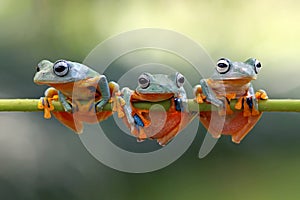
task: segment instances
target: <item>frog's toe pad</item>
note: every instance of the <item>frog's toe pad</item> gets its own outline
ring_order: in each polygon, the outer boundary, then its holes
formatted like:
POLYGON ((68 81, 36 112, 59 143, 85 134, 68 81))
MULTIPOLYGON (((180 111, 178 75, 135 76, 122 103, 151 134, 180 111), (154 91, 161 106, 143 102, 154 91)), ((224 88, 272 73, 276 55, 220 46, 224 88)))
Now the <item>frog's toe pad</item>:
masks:
POLYGON ((237 138, 233 137, 232 138, 232 142, 236 144, 240 144, 241 140, 237 138))
MULTIPOLYGON (((217 134, 211 134, 212 137, 216 139, 219 139, 221 137, 221 133, 217 134)), ((209 131, 209 133, 210 133, 210 132, 209 131)))
POLYGON ((267 95, 266 91, 265 91, 261 89, 259 90, 255 93, 256 98, 259 99, 265 100, 268 99, 268 95, 267 95))

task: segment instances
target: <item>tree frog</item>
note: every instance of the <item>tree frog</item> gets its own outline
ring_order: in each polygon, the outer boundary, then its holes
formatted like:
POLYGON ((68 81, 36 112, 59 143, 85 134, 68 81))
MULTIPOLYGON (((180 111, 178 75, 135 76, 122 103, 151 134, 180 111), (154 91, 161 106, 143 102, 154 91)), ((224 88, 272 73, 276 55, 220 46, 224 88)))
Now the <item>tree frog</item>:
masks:
POLYGON ((189 113, 187 110, 186 98, 186 93, 183 87, 185 80, 184 76, 177 72, 169 75, 161 74, 152 74, 144 72, 138 78, 138 86, 134 91, 126 87, 122 89, 121 93, 126 105, 123 107, 125 115, 124 120, 127 125, 131 129, 131 133, 136 137, 138 141, 143 141, 147 138, 154 139, 161 145, 165 145, 181 131, 196 115, 195 113, 189 113), (151 111, 143 109, 134 108, 133 103, 138 102, 158 102, 170 99, 171 103, 170 107, 166 112, 165 110, 151 111))
POLYGON ((201 103, 204 101, 212 103, 219 108, 219 115, 216 115, 211 122, 212 112, 206 112, 200 111, 200 120, 213 137, 218 138, 223 134, 232 136, 232 140, 235 144, 240 142, 254 126, 261 117, 262 113, 258 111, 258 99, 268 99, 267 93, 263 90, 258 90, 255 94, 251 81, 257 78, 257 75, 261 68, 261 63, 256 59, 250 58, 244 62, 233 62, 226 58, 222 58, 218 60, 214 74, 208 79, 204 79, 200 80, 200 85, 195 86, 196 102, 201 103), (231 99, 237 99, 237 103, 235 105, 235 109, 239 110, 243 109, 243 112, 233 111, 230 108, 230 103, 231 99), (218 131, 218 125, 223 122, 224 124, 222 131, 218 131), (225 116, 225 121, 223 121, 225 116))
MULTIPOLYGON (((45 91, 45 97, 42 97, 38 106, 40 109, 44 109, 44 117, 48 118, 52 117, 50 113, 54 108, 51 102, 53 100, 59 100, 63 105, 65 112, 52 112, 53 115, 63 124, 77 133, 82 133, 83 129, 83 122, 90 123, 96 123, 109 117, 113 113, 110 111, 101 111, 103 107, 108 101, 112 100, 112 96, 119 92, 119 87, 117 83, 113 82, 108 83, 108 82, 105 76, 100 74, 88 67, 80 63, 63 60, 59 60, 53 63, 47 60, 43 60, 38 65, 36 73, 34 77, 34 82, 37 84, 44 84, 52 86, 45 91)), ((118 110, 115 106, 113 110, 118 110)))

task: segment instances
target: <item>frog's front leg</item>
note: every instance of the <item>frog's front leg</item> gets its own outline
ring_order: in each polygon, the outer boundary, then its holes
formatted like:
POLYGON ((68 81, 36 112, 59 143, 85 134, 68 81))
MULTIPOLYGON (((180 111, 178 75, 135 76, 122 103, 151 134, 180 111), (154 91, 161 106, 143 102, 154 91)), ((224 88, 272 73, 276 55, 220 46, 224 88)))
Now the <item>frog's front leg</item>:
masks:
POLYGON ((38 108, 40 109, 44 109, 44 118, 48 119, 51 118, 51 111, 54 110, 54 106, 52 104, 52 100, 58 100, 58 90, 52 87, 50 87, 44 92, 45 96, 46 97, 41 97, 39 102, 38 103, 38 108))
POLYGON ((224 103, 225 102, 217 98, 215 94, 208 84, 208 80, 206 79, 201 79, 200 81, 200 85, 202 89, 202 91, 205 96, 207 101, 213 104, 218 107, 223 108, 225 107, 224 103))
POLYGON ((183 90, 178 93, 174 95, 174 103, 176 111, 185 112, 189 112, 188 109, 187 96, 184 90, 183 90))
POLYGON ((196 85, 193 90, 194 90, 195 99, 194 100, 199 104, 204 102, 206 98, 206 97, 203 93, 201 85, 196 85))
POLYGON ((253 98, 252 98, 254 106, 252 109, 252 115, 258 115, 261 113, 258 110, 258 102, 260 99, 265 100, 269 99, 268 98, 268 96, 266 92, 267 91, 265 91, 261 89, 254 93, 254 90, 252 86, 251 89, 252 87, 251 91, 251 95, 253 95, 253 98))
POLYGON ((128 88, 126 87, 124 88, 123 88, 121 92, 124 100, 125 101, 125 105, 123 106, 124 112, 126 116, 128 124, 129 124, 131 133, 135 136, 137 137, 138 141, 142 141, 146 139, 147 137, 143 129, 143 128, 145 125, 145 124, 142 118, 133 110, 133 106, 131 102, 131 98, 134 92, 128 88))
POLYGON ((111 95, 109 102, 112 103, 112 110, 113 112, 117 112, 119 118, 121 118, 125 115, 122 108, 125 104, 125 102, 123 98, 120 96, 122 95, 120 91, 119 86, 118 84, 112 81, 110 82, 109 83, 109 87, 111 95))
MULTIPOLYGON (((201 79, 200 82, 201 89, 205 98, 206 101, 211 103, 218 107, 219 109, 219 114, 221 115, 232 114, 232 110, 230 108, 230 100, 235 97, 234 94, 229 94, 224 97, 217 97, 211 88, 208 84, 208 81, 210 80, 205 79, 201 79)), ((198 88, 197 88, 198 90, 200 89, 198 88)))
POLYGON ((61 103, 63 107, 66 112, 74 112, 74 108, 72 108, 76 106, 72 106, 71 102, 69 102, 65 96, 59 91, 52 87, 49 87, 45 92, 45 97, 41 97, 41 98, 38 104, 38 108, 40 109, 44 109, 45 115, 44 113, 44 118, 51 118, 51 116, 50 111, 54 110, 54 107, 52 103, 53 100, 59 100, 61 103))
POLYGON ((247 115, 245 116, 249 115, 247 116, 254 115, 259 115, 258 106, 258 101, 255 95, 254 89, 251 83, 250 84, 248 91, 248 95, 246 97, 246 101, 247 105, 245 106, 244 104, 244 110, 245 108, 247 112, 247 107, 249 110, 252 109, 248 113, 244 111, 244 116, 247 115))
POLYGON ((130 126, 131 132, 135 128, 135 124, 134 119, 132 116, 132 109, 131 100, 131 96, 133 92, 133 91, 128 88, 128 87, 124 87, 126 88, 123 88, 121 92, 122 94, 122 96, 125 102, 125 105, 123 106, 124 112, 126 116, 128 122, 130 126))
POLYGON ((96 111, 100 111, 102 110, 104 105, 109 101, 111 96, 110 93, 109 85, 107 80, 105 76, 104 75, 100 75, 99 81, 98 83, 100 90, 101 96, 102 96, 101 100, 97 102, 95 106, 96 106, 96 111))
POLYGON ((61 103, 63 107, 66 112, 75 112, 75 110, 74 106, 72 106, 70 102, 69 103, 65 95, 63 95, 59 90, 58 93, 58 99, 61 103))

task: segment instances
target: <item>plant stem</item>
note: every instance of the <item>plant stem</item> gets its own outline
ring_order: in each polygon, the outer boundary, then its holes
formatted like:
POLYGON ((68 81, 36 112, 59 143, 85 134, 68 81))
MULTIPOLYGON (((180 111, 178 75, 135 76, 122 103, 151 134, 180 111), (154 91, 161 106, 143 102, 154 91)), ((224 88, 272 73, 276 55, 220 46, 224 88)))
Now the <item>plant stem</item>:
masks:
MULTIPOLYGON (((300 112, 300 99, 270 99, 268 100, 260 100, 258 107, 260 111, 269 112, 300 112)), ((17 111, 28 112, 43 111, 39 109, 38 110, 37 106, 39 99, 0 99, 0 112, 2 111, 12 112, 17 111)), ((204 111, 216 110, 217 108, 212 105, 207 103, 199 104, 196 103, 192 100, 188 100, 189 111, 199 111, 197 110, 204 111)), ((165 101, 153 103, 145 102, 134 103, 134 106, 138 108, 148 109, 154 104, 158 104, 162 105, 166 110, 170 107, 170 100, 165 101)), ((52 101, 56 111, 64 111, 61 103, 57 101, 52 101)), ((111 110, 111 104, 106 104, 103 110, 111 110)), ((231 107, 234 111, 234 106, 237 100, 231 100, 231 107)))

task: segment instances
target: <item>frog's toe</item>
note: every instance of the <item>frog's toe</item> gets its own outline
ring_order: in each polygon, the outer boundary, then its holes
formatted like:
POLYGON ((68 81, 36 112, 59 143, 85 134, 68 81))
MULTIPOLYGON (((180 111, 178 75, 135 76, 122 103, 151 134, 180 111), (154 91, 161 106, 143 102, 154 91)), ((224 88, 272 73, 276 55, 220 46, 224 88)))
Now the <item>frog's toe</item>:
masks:
POLYGON ((208 133, 211 134, 212 137, 216 139, 219 139, 221 137, 222 133, 221 132, 213 131, 208 130, 208 133))
POLYGON ((231 139, 233 143, 239 144, 241 141, 241 139, 235 136, 231 136, 233 137, 231 139))
POLYGON ((259 89, 261 90, 258 90, 255 94, 256 98, 259 99, 265 100, 268 99, 268 96, 265 90, 259 89))
POLYGON ((251 111, 252 116, 255 116, 260 114, 260 112, 256 109, 252 109, 252 113, 251 111))
POLYGON ((48 119, 51 118, 51 111, 54 110, 54 107, 52 103, 53 98, 47 97, 41 97, 38 103, 37 107, 40 109, 44 109, 44 118, 48 119))
POLYGON ((100 102, 98 102, 95 104, 95 108, 96 112, 101 112, 103 109, 103 105, 100 104, 100 102))
POLYGON ((79 109, 76 107, 72 106, 72 104, 70 103, 66 103, 68 104, 63 104, 64 110, 67 112, 72 112, 73 113, 77 111, 79 109))
POLYGON ((235 109, 239 110, 242 109, 244 99, 245 98, 241 97, 237 100, 237 103, 235 105, 235 109))
POLYGON ((118 118, 122 118, 126 115, 125 114, 123 110, 123 106, 125 105, 125 101, 122 97, 118 96, 116 96, 112 98, 112 110, 113 112, 117 112, 118 114, 118 118))
POLYGON ((252 115, 250 108, 251 107, 247 104, 244 104, 243 116, 246 117, 248 117, 252 115))
POLYGON ((147 136, 146 133, 145 133, 143 128, 141 127, 139 127, 139 133, 137 139, 138 142, 143 142, 146 138, 147 140, 147 136))
POLYGON ((194 92, 195 98, 194 100, 198 103, 201 104, 199 103, 203 103, 206 97, 203 93, 201 85, 196 85, 194 88, 194 92))

